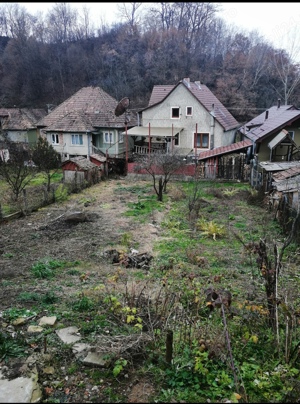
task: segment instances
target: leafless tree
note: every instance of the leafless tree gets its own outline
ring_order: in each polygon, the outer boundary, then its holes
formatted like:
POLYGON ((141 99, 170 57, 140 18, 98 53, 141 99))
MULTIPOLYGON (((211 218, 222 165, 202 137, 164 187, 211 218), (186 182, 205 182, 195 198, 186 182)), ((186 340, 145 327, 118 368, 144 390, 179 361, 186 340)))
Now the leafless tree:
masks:
POLYGON ((127 3, 122 3, 118 4, 118 10, 120 14, 121 17, 125 19, 126 23, 130 26, 132 33, 139 24, 140 22, 140 16, 138 12, 138 10, 143 4, 144 3, 136 2, 131 2, 127 3))
POLYGON ((137 160, 137 170, 145 170, 152 177, 153 183, 153 187, 156 193, 158 201, 163 201, 163 192, 167 192, 167 185, 173 175, 185 165, 185 162, 181 156, 175 152, 171 153, 156 152, 149 155, 141 155, 137 160))

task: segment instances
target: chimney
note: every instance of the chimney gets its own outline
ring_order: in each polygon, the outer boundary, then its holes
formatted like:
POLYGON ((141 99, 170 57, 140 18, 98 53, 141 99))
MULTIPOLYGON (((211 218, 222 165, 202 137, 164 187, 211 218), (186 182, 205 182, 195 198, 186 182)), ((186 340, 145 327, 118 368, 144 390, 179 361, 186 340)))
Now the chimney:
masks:
POLYGON ((199 87, 197 88, 201 89, 201 85, 200 81, 195 81, 195 84, 199 87))
POLYGON ((183 80, 184 84, 188 87, 190 87, 190 78, 184 78, 183 80))
POLYGON ((268 109, 265 113, 265 120, 269 119, 268 118, 269 113, 268 109))
POLYGON ((278 110, 280 107, 281 100, 279 99, 278 99, 278 110))

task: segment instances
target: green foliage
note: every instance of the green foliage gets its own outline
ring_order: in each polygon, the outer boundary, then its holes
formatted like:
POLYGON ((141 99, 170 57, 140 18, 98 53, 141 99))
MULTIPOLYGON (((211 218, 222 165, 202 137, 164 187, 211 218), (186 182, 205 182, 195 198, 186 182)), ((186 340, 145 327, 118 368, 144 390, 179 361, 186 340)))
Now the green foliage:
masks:
POLYGON ((138 194, 138 201, 136 202, 132 202, 128 203, 129 211, 125 212, 125 216, 131 216, 138 217, 139 221, 143 217, 147 218, 146 217, 152 214, 154 210, 162 210, 163 206, 162 202, 158 202, 156 197, 154 195, 146 196, 142 198, 138 194))
POLYGON ((128 363, 126 359, 122 358, 120 358, 115 361, 113 369, 113 373, 114 377, 116 377, 123 371, 127 364, 128 363))
POLYGON ((89 311, 93 309, 94 309, 95 305, 95 302, 94 302, 88 297, 84 295, 81 295, 79 299, 73 303, 73 310, 81 312, 89 311))
POLYGON ((70 266, 77 265, 78 263, 79 262, 74 262, 62 261, 49 258, 46 258, 39 261, 35 264, 32 266, 30 270, 34 277, 37 278, 43 279, 52 278, 56 275, 56 270, 59 268, 64 268, 70 266))
POLYGON ((8 360, 8 358, 13 357, 21 357, 26 356, 26 342, 24 338, 23 339, 19 333, 16 335, 18 336, 13 338, 10 334, 7 334, 3 332, 0 332, 0 362, 4 360, 8 360))
POLYGON ((3 312, 3 318, 7 321, 12 321, 18 318, 23 317, 25 318, 35 316, 37 315, 37 313, 28 309, 22 308, 9 308, 3 312))
POLYGON ((68 188, 62 184, 61 184, 56 188, 55 193, 55 201, 60 202, 62 202, 68 200, 69 194, 68 188))

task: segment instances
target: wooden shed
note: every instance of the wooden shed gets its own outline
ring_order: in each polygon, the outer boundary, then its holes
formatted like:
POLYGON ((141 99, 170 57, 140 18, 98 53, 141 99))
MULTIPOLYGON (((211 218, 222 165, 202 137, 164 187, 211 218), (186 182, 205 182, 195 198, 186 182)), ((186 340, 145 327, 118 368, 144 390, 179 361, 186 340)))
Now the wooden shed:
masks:
POLYGON ((81 156, 78 156, 65 161, 62 164, 63 176, 64 182, 69 183, 73 183, 79 185, 92 185, 99 182, 101 179, 101 167, 95 164, 86 158, 81 156))

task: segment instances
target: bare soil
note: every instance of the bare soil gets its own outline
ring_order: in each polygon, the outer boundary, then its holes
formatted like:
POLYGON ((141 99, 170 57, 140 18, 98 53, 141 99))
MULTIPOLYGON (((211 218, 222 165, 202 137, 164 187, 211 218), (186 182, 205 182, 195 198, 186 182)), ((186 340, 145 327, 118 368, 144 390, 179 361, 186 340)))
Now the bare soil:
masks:
MULTIPOLYGON (((0 313, 10 308, 31 306, 30 302, 18 302, 18 297, 21 292, 27 292, 44 293, 47 288, 46 283, 34 281, 29 269, 39 261, 48 258, 64 261, 80 262, 85 264, 79 270, 89 275, 89 286, 106 280, 108 276, 115 272, 116 268, 112 263, 107 260, 103 259, 103 252, 111 248, 118 248, 118 243, 122 249, 122 235, 130 233, 132 245, 138 245, 138 251, 153 254, 153 243, 159 236, 159 225, 163 215, 159 212, 154 212, 150 221, 143 224, 131 217, 124 216, 128 202, 138 202, 138 195, 133 192, 123 192, 116 193, 116 188, 132 186, 145 186, 145 181, 131 183, 127 178, 102 182, 77 194, 71 195, 68 201, 49 205, 25 217, 4 222, 0 226, 0 270, 1 284, 6 286, 0 288, 0 313), (67 216, 76 211, 85 214, 86 220, 77 222, 67 221, 67 216)), ((101 395, 101 389, 93 387, 83 368, 75 374, 65 383, 64 387, 53 391, 47 387, 47 375, 40 377, 41 383, 45 383, 44 396, 45 401, 50 397, 57 402, 113 402, 113 398, 101 395), (75 387, 80 383, 87 388, 75 387)), ((124 402, 148 402, 149 398, 155 391, 151 381, 146 378, 139 378, 133 374, 124 379, 118 386, 113 388, 114 394, 124 395, 124 402)), ((61 281, 57 292, 62 299, 76 291, 76 284, 80 290, 82 279, 77 279, 72 287, 64 287, 67 274, 61 281)), ((22 375, 22 367, 24 360, 13 358, 10 362, 10 378, 22 375)), ((69 357, 62 368, 64 373, 71 364, 74 358, 69 357)), ((52 377, 61 380, 58 372, 62 371, 58 367, 52 377)), ((40 317, 48 313, 38 313, 40 317)), ((0 367, 5 363, 0 361, 0 367)), ((33 353, 29 350, 28 355, 33 353)), ((110 386, 108 382, 106 389, 110 386)))

